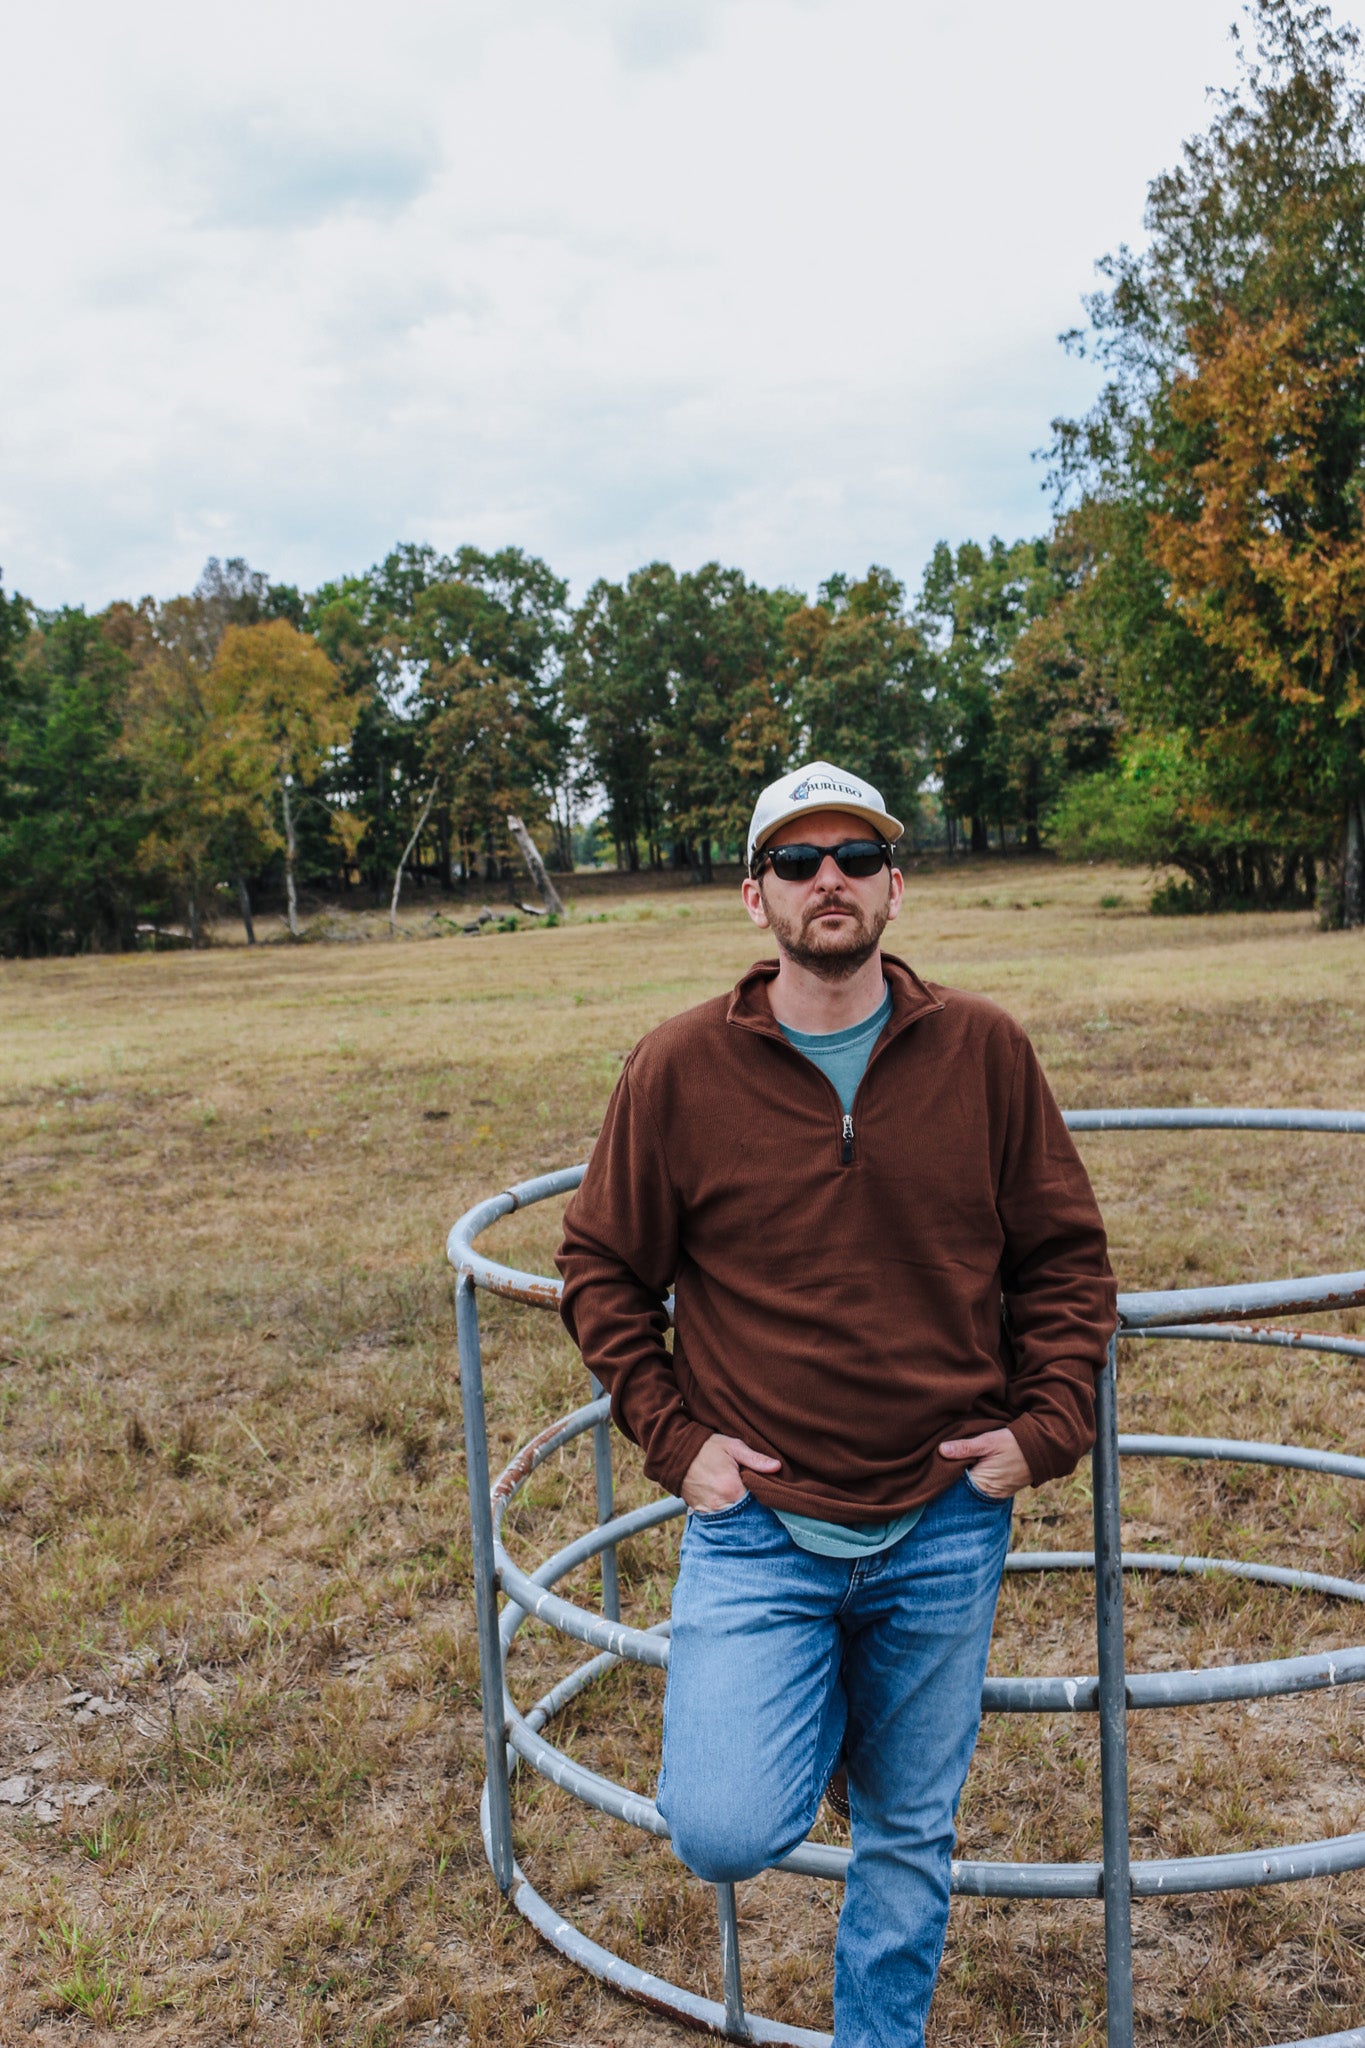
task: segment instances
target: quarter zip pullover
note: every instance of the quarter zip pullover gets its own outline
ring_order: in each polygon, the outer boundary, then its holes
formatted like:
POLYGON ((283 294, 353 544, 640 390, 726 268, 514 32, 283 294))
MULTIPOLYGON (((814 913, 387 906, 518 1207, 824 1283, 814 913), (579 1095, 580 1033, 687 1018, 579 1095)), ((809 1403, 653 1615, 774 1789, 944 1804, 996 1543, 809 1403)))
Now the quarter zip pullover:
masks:
POLYGON ((893 1005, 828 1163, 833 1087, 784 1037, 767 999, 777 963, 759 963, 731 993, 666 1022, 637 1045, 617 1082, 584 1182, 567 1207, 561 1253, 564 1322, 610 1395, 617 1424, 644 1449, 647 1473, 674 1492, 707 1436, 718 1430, 782 1460, 779 1474, 745 1473, 754 1494, 771 1507, 832 1521, 883 1519, 921 1505, 960 1476, 936 1445, 1008 1423, 1037 1481, 1069 1471, 1093 1440, 1093 1387, 1114 1322, 1115 1295, 1100 1218, 1083 1168, 1022 1028, 986 999, 921 982, 903 962, 882 956, 893 1005), (663 1300, 674 1285, 675 1340, 669 1353, 663 1300))

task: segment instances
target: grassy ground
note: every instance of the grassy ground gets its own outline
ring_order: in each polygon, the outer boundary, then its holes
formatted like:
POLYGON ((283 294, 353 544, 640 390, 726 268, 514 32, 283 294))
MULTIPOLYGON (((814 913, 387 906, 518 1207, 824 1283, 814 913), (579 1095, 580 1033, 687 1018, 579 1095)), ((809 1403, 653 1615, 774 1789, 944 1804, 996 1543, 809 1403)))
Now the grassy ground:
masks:
MULTIPOLYGON (((576 1975, 495 1900, 477 1841, 480 1731, 446 1227, 478 1195, 586 1153, 623 1053, 654 1022, 729 983, 760 949, 735 900, 697 891, 592 908, 595 921, 444 943, 277 948, 4 966, 0 976, 0 1941, 0 2041, 294 2042, 657 2045, 687 2037, 576 1975)), ((928 975, 992 993, 1024 1019, 1065 1103, 1365 1103, 1365 954, 1359 937, 1319 935, 1305 917, 1151 920, 1141 876, 1020 864, 913 878, 897 947, 928 975)), ((1361 1171, 1350 1139, 1104 1136, 1084 1140, 1126 1286, 1361 1266, 1361 1171)), ((1365 2018, 1365 1879, 1138 1907, 1140 2037, 1144 2043, 1258 2043, 1326 2032, 1365 2018)), ((1361 1701, 1343 1696, 1133 1718, 1137 1854, 1251 1846, 1365 1826, 1361 1701)), ((1102 1942, 1097 1906, 956 1905, 933 2037, 955 2047, 1102 2041, 1102 1942)), ((657 1845, 590 1817, 540 1783, 518 1788, 519 1852, 543 1891, 638 1961, 717 1993, 712 1900, 657 1845)), ((1123 1423, 1361 1448, 1365 1384, 1358 1364, 1201 1347, 1127 1347, 1123 1423)), ((1362 1574, 1362 1505, 1344 1484, 1223 1468, 1138 1464, 1124 1474, 1129 1545, 1212 1550, 1362 1574)), ((1092 1719, 999 1718, 988 1725, 962 1814, 964 1854, 1095 1856, 1100 1835, 1092 1719)), ((1131 1661, 1145 1669, 1329 1647, 1361 1638, 1360 1612, 1229 1582, 1130 1587, 1131 1661)), ((837 1895, 814 1882, 763 1879, 740 1892, 748 1987, 756 2009, 824 2025, 837 1895)), ((582 1371, 552 1317, 493 1303, 486 1342, 496 1448, 506 1451, 583 1395, 582 1371)), ((1093 1669, 1085 1585, 1054 1578, 1007 1581, 993 1669, 1093 1669)), ((556 1725, 573 1752, 648 1789, 657 1741, 658 1679, 618 1672, 556 1725)), ((532 1560, 591 1518, 589 1465, 581 1454, 539 1474, 513 1518, 513 1549, 532 1560)), ((1086 1471, 1020 1502, 1021 1547, 1086 1545, 1086 1471)), ((676 1524, 623 1558, 627 1613, 654 1617, 665 1603, 676 1524)), ((556 1239, 553 1204, 502 1225, 489 1246, 543 1269, 556 1239)), ((512 1663, 525 1702, 573 1660, 563 1644, 527 1628, 512 1663)), ((623 1446, 623 1501, 650 1494, 623 1446)))

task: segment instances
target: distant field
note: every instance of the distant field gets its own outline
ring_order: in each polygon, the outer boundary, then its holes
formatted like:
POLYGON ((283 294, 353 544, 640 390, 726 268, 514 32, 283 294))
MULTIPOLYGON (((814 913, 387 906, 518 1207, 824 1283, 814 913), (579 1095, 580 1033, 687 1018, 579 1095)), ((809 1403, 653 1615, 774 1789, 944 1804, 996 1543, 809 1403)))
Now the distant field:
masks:
MULTIPOLYGON (((732 892, 695 890, 588 904, 594 921, 444 942, 256 948, 0 966, 0 1782, 0 2010, 0 2042, 329 2043, 636 2048, 694 2038, 580 1978, 496 1901, 476 1835, 482 1760, 446 1229, 479 1194, 586 1155, 622 1056, 645 1029, 730 983, 762 950, 732 892)), ((1009 862, 912 878, 895 948, 927 976, 990 993, 1028 1024, 1064 1105, 1229 1103, 1365 1106, 1365 939, 1318 933, 1306 915, 1151 919, 1143 874, 1009 862)), ((1191 1284, 1365 1265, 1365 1140, 1202 1135, 1085 1138, 1122 1285, 1191 1284)), ((1137 1906, 1141 2042, 1261 2045, 1365 2022, 1365 1878, 1137 1906)), ((1365 1828, 1365 1693, 1133 1717, 1136 1854, 1193 1853, 1365 1828)), ((941 2048, 1098 2048, 1104 2031, 1099 1907, 957 1904, 932 2035, 941 2048)), ((542 1891, 644 1966, 717 1992, 712 1899, 657 1846, 530 1782, 518 1788, 519 1854, 542 1891)), ((1365 1374, 1358 1362, 1134 1344, 1121 1359, 1123 1424, 1362 1448, 1365 1374)), ((1164 1463, 1125 1471, 1126 1540, 1365 1574, 1365 1504, 1342 1483, 1164 1463)), ((1099 1854, 1098 1763, 1091 1716, 988 1723, 962 1815, 963 1854, 1061 1858, 1099 1854)), ((1365 1638, 1361 1611, 1232 1583, 1129 1585, 1131 1663, 1146 1669, 1321 1649, 1365 1638)), ((740 1890, 747 1992, 757 2011, 826 2026, 836 1894, 812 1882, 765 1878, 740 1890)), ((485 1320, 495 1435, 505 1451, 584 1395, 581 1367, 553 1318, 494 1303, 485 1320)), ((1006 1581, 994 1670, 1093 1670, 1086 1589, 1079 1581, 1006 1581)), ((650 1789, 662 1687, 654 1675, 620 1671, 556 1726, 578 1755, 650 1789)), ((590 1518, 590 1470, 585 1456, 543 1470, 513 1521, 514 1545, 539 1556, 590 1518)), ((1088 1547, 1088 1471, 1020 1501, 1021 1547, 1088 1547)), ((627 1613, 659 1612, 678 1535, 674 1524, 622 1555, 627 1613)), ((552 1204, 491 1233, 488 1247, 544 1269, 557 1236, 552 1204)), ((519 1698, 533 1699, 572 1654, 528 1627, 511 1668, 519 1698)), ((622 1500, 652 1493, 621 1445, 622 1500)))

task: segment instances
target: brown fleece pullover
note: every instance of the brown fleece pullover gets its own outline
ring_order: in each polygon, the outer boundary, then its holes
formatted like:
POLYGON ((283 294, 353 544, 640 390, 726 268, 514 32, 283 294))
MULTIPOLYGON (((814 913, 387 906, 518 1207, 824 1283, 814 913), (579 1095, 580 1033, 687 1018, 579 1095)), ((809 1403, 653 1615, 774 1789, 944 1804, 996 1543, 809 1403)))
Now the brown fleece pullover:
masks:
POLYGON ((923 982, 901 961, 882 956, 893 1005, 846 1122, 832 1083, 782 1036, 767 999, 777 962, 758 963, 732 992, 667 1021, 635 1046, 616 1085, 582 1185, 568 1204, 558 1265, 565 1280, 561 1313, 587 1364, 609 1390, 616 1424, 643 1449, 647 1475, 674 1492, 710 1433, 727 1433, 781 1460, 780 1474, 744 1474, 754 1494, 768 1506, 844 1523, 886 1518, 927 1501, 957 1478, 961 1468, 937 1456, 939 1442, 1009 1424, 1036 1483, 1069 1472, 1093 1440, 1094 1383, 1116 1318, 1104 1230, 1087 1177, 1023 1028, 987 999, 923 982), (663 1303, 671 1283, 677 1292, 672 1355, 663 1303))

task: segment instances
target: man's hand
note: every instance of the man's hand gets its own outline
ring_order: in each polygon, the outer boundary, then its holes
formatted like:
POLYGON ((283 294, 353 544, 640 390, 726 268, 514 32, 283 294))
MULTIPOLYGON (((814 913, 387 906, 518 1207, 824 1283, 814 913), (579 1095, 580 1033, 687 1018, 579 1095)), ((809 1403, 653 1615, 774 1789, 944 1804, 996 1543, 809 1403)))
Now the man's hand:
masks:
POLYGON ((713 1434, 693 1459, 682 1482, 681 1495, 689 1507, 706 1513, 735 1504, 747 1490, 742 1474, 744 1468, 773 1474, 781 1469, 781 1461, 753 1450, 736 1437, 713 1434))
POLYGON ((944 1442, 939 1447, 939 1454, 949 1460, 970 1464, 973 1483, 984 1493, 995 1499, 1010 1498, 1031 1480, 1027 1463, 1012 1432, 1007 1428, 1000 1428, 966 1439, 944 1442))

